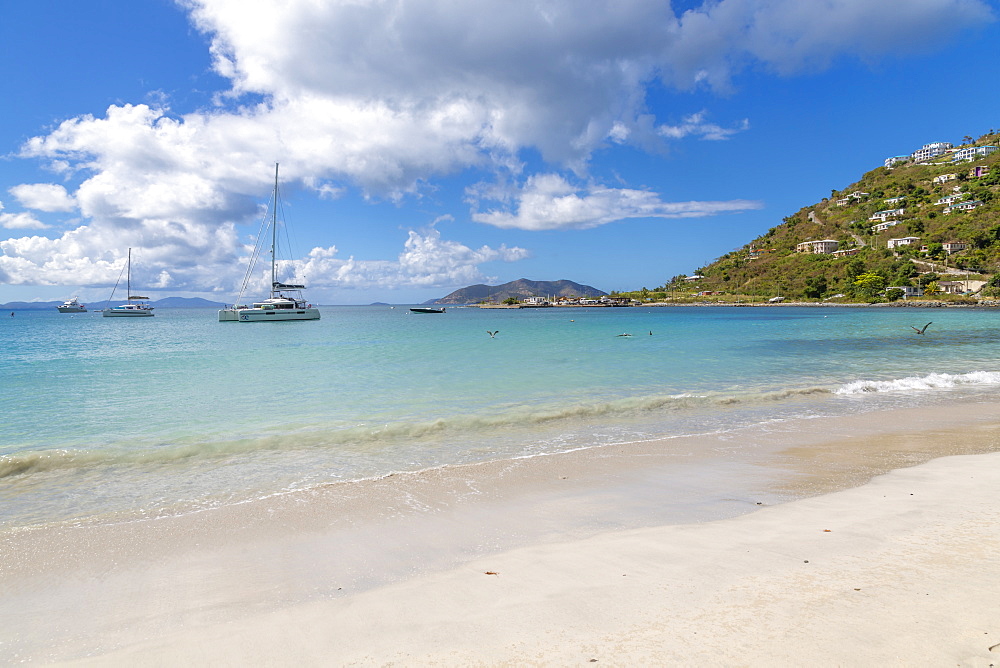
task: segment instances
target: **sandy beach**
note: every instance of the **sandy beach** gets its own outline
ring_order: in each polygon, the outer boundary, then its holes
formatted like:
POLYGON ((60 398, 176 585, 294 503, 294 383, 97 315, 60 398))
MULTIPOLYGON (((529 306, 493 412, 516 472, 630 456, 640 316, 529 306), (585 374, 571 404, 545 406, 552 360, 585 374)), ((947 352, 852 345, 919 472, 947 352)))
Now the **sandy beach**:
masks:
MULTIPOLYGON (((773 428, 740 435, 740 444, 759 449, 754 464, 732 466, 743 473, 695 477, 681 455, 662 456, 656 442, 488 465, 469 471, 391 477, 348 491, 335 489, 187 517, 6 535, 0 545, 4 566, 0 574, 0 640, 11 663, 106 665, 614 665, 991 666, 1000 660, 1000 437, 994 404, 970 404, 931 416, 926 410, 851 416, 794 435, 773 428), (700 504, 715 485, 727 485, 744 493, 700 504)), ((730 437, 720 438, 712 445, 717 451, 732 445, 730 437)))

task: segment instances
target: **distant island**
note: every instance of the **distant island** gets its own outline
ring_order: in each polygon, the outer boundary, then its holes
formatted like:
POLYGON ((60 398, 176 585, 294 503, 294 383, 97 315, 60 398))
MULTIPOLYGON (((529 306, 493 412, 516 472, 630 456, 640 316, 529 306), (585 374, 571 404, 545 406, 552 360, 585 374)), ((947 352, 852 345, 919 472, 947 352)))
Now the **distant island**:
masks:
POLYGON ((511 299, 521 301, 534 297, 553 299, 564 298, 597 297, 607 296, 607 293, 592 287, 567 280, 547 281, 536 281, 523 278, 500 285, 494 286, 479 284, 457 290, 442 298, 425 302, 425 304, 473 304, 487 302, 500 303, 511 299))
POLYGON ((999 304, 1000 293, 1000 132, 992 130, 976 139, 966 135, 961 144, 939 141, 928 143, 910 153, 886 158, 883 165, 863 175, 859 180, 784 218, 782 222, 747 244, 686 275, 675 276, 655 287, 613 294, 646 303, 667 302, 732 303, 792 301, 837 303, 942 302, 999 304))

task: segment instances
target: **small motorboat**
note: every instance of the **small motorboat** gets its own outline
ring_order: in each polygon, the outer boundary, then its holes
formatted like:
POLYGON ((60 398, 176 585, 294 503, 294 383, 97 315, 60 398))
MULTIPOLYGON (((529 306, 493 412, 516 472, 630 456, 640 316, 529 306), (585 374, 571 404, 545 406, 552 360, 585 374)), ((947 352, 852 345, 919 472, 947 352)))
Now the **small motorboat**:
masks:
POLYGON ((415 307, 410 309, 411 312, 420 313, 444 313, 446 309, 444 307, 440 308, 426 307, 415 307))

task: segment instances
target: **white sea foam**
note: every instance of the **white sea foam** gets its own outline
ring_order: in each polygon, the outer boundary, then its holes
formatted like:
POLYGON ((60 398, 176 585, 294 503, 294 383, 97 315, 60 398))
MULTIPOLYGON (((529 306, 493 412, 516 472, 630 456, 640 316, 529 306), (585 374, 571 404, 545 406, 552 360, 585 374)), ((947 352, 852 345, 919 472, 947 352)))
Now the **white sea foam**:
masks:
POLYGON ((989 385, 995 385, 1000 384, 1000 372, 977 371, 963 374, 933 373, 925 376, 914 376, 897 379, 880 381, 876 380, 860 380, 849 383, 835 390, 835 394, 850 395, 868 393, 897 392, 915 392, 941 390, 949 390, 960 386, 989 385))

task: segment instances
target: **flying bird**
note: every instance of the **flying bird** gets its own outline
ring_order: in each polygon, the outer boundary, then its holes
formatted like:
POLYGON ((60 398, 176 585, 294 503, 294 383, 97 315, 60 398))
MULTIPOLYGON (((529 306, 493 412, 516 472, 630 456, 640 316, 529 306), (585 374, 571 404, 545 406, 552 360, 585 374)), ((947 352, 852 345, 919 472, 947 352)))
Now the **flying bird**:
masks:
POLYGON ((500 330, 492 331, 487 330, 487 332, 490 336, 491 338, 495 338, 495 335, 500 332, 498 331, 500 330))
POLYGON ((926 332, 925 331, 930 324, 933 322, 929 322, 921 328, 919 328, 911 326, 911 330, 912 329, 918 334, 922 335, 926 332))

